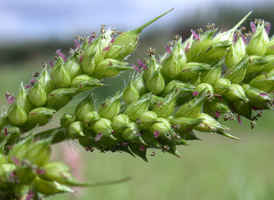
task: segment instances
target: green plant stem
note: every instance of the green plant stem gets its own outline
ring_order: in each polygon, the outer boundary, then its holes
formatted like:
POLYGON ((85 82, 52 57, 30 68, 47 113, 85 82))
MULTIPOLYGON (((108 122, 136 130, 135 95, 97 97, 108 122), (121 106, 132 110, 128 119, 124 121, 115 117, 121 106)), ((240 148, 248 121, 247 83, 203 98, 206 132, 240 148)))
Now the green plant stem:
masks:
POLYGON ((66 132, 65 128, 60 126, 61 127, 58 127, 44 131, 40 132, 36 134, 35 134, 34 138, 37 139, 44 139, 49 137, 53 134, 55 134, 53 140, 52 139, 52 144, 54 144, 62 142, 66 140, 72 139, 68 134, 67 136, 66 132))

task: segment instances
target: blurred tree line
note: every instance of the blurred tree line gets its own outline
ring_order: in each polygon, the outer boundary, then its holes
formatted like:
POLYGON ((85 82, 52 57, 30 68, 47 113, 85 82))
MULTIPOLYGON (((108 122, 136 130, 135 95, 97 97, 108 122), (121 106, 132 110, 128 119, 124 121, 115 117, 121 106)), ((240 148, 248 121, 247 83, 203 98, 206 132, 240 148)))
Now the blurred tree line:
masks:
MULTIPOLYGON (((136 58, 144 58, 146 55, 146 49, 150 47, 157 49, 158 53, 164 52, 166 43, 173 39, 173 35, 179 34, 185 39, 190 36, 190 29, 196 29, 201 28, 205 31, 205 25, 212 22, 216 24, 216 27, 223 28, 219 30, 226 30, 231 28, 246 14, 253 9, 248 7, 242 8, 235 7, 233 9, 221 6, 212 6, 212 14, 209 10, 203 11, 203 8, 198 9, 190 16, 186 17, 182 13, 182 17, 178 17, 177 21, 167 29, 166 27, 162 27, 162 29, 154 30, 150 30, 141 37, 141 44, 135 55, 131 58, 132 62, 136 62, 136 58)), ((29 41, 11 45, 5 44, 4 46, 0 44, 0 68, 4 67, 12 62, 14 67, 21 65, 16 65, 16 63, 26 62, 30 60, 48 61, 45 59, 53 59, 54 53, 58 49, 62 49, 63 52, 67 52, 70 47, 74 46, 73 39, 61 41, 53 39, 49 41, 33 42, 29 41)), ((274 17, 273 12, 274 6, 270 6, 266 7, 256 8, 249 19, 260 18, 264 19, 270 22, 274 22, 274 17)), ((249 31, 249 20, 242 25, 245 25, 249 31)), ((270 33, 271 37, 273 34, 273 28, 270 33)))

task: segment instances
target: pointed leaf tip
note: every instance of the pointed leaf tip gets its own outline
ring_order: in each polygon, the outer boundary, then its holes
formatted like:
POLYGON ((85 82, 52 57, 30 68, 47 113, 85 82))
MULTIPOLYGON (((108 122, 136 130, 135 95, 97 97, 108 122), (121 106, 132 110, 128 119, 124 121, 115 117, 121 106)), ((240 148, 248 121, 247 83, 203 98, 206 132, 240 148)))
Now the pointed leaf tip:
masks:
POLYGON ((136 31, 137 33, 141 33, 142 30, 151 24, 156 21, 160 18, 172 11, 175 9, 173 8, 168 11, 162 14, 148 22, 144 24, 138 28, 133 31, 136 31))
POLYGON ((236 25, 232 28, 233 32, 246 20, 253 11, 251 11, 243 17, 236 25))

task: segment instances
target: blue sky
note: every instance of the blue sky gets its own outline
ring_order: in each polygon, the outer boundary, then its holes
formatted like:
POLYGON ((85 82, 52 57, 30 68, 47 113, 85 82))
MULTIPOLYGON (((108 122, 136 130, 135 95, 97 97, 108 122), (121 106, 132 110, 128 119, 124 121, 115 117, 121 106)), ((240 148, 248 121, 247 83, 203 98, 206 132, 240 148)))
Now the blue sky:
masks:
POLYGON ((212 6, 221 2, 227 6, 238 7, 245 7, 255 8, 265 3, 269 3, 272 1, 244 0, 209 0, 205 1, 199 0, 127 0, 68 0, 64 1, 52 0, 0 0, 0 43, 11 42, 19 42, 23 40, 37 40, 51 38, 63 39, 73 35, 82 34, 88 34, 94 30, 98 31, 101 24, 105 24, 111 27, 115 27, 119 30, 130 29, 134 28, 162 13, 172 8, 176 9, 172 12, 151 26, 156 27, 165 26, 174 24, 178 18, 186 17, 190 17, 198 11, 205 15, 210 16, 216 15, 216 11, 212 10, 212 6))

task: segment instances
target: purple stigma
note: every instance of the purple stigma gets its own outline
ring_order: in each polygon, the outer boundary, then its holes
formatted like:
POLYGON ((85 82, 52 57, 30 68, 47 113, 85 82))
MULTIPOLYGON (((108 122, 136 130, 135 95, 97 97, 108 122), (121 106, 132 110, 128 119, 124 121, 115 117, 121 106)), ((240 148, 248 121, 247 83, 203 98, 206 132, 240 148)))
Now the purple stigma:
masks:
POLYGON ((199 92, 197 91, 195 91, 191 94, 194 96, 200 95, 199 94, 199 92))
POLYGON ((171 53, 171 50, 169 46, 167 44, 166 48, 166 52, 171 53))
POLYGON ((106 51, 110 49, 110 46, 109 46, 105 48, 104 47, 103 51, 106 51))
POLYGON ((89 151, 91 149, 89 147, 85 147, 85 151, 89 151))
POLYGON ((31 81, 30 79, 30 84, 33 85, 36 83, 36 79, 32 79, 31 81))
POLYGON ((259 95, 262 97, 264 97, 270 95, 267 93, 260 93, 259 95))
POLYGON ((36 172, 36 174, 44 174, 46 171, 43 169, 37 169, 36 172))
POLYGON ((100 132, 99 135, 98 133, 94 139, 95 141, 96 142, 100 141, 100 140, 102 136, 102 134, 100 132))
POLYGON ((7 91, 5 95, 7 100, 9 104, 11 104, 15 101, 15 97, 9 92, 8 93, 7 91))
POLYGON ((132 64, 132 66, 137 72, 141 73, 141 70, 134 64, 132 64))
POLYGON ((238 123, 241 125, 243 124, 241 120, 239 113, 237 116, 238 123))
POLYGON ((141 145, 139 149, 141 151, 145 151, 145 145, 141 144, 141 145))
POLYGON ((241 38, 243 40, 244 44, 247 44, 246 38, 242 35, 241 38))
POLYGON ((153 133, 155 138, 158 138, 159 136, 159 131, 156 131, 153 133))
POLYGON ((265 30, 267 33, 268 35, 271 28, 271 23, 269 23, 267 27, 266 26, 265 30))
POLYGON ((220 116, 220 112, 219 111, 215 111, 215 115, 218 119, 220 116))
POLYGON ((190 43, 188 42, 186 45, 185 49, 185 53, 187 53, 188 52, 190 43))
POLYGON ((114 42, 115 38, 113 37, 110 42, 112 45, 114 42))
POLYGON ((265 109, 254 107, 253 105, 252 110, 257 111, 263 111, 265 109))
POLYGON ((8 135, 8 131, 7 128, 4 128, 4 135, 7 136, 8 135))
POLYGON ((74 41, 76 48, 80 48, 80 44, 79 44, 78 40, 75 39, 74 41))
POLYGON ((200 41, 199 35, 192 29, 191 28, 191 32, 193 36, 194 36, 196 40, 200 41))
POLYGON ((54 65, 52 60, 49 60, 49 63, 52 68, 54 65))
POLYGON ((143 69, 147 70, 148 69, 146 65, 141 61, 138 59, 137 60, 138 65, 142 67, 143 69))
POLYGON ((122 142, 122 145, 125 146, 129 144, 128 142, 122 142))
POLYGON ((216 97, 220 98, 218 99, 222 101, 223 101, 223 97, 221 95, 216 97))
POLYGON ((34 197, 34 193, 33 190, 30 190, 28 194, 28 195, 25 200, 30 200, 34 197))
POLYGON ((91 44, 94 38, 93 37, 89 37, 88 44, 91 44))
POLYGON ((62 53, 60 49, 58 49, 57 52, 58 56, 63 59, 64 62, 66 62, 66 58, 64 54, 62 53))
POLYGON ((17 175, 16 172, 17 171, 11 171, 9 175, 12 177, 15 177, 17 175))
POLYGON ((250 24, 252 31, 252 32, 256 33, 256 27, 254 23, 252 21, 250 24))
POLYGON ((81 57, 79 59, 79 63, 81 63, 83 59, 83 55, 81 55, 81 57))
POLYGON ((25 89, 29 89, 31 86, 32 85, 29 84, 25 85, 25 89))
POLYGON ((236 34, 234 34, 233 37, 233 42, 236 43, 238 38, 236 34))
POLYGON ((13 162, 17 165, 20 165, 21 164, 19 160, 14 156, 12 158, 13 162))

